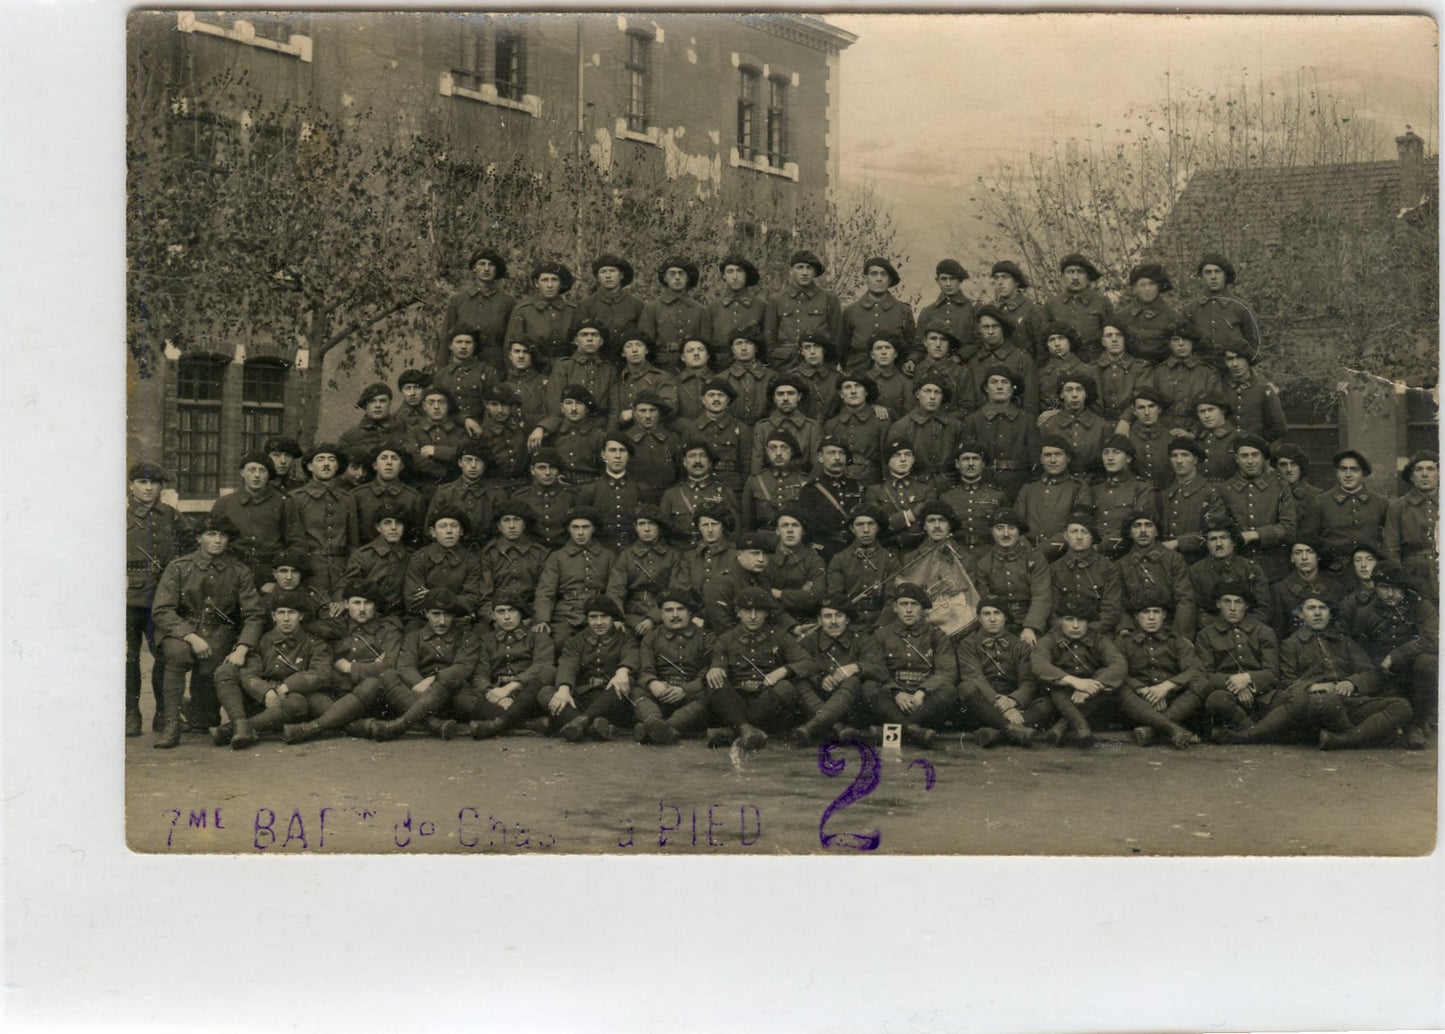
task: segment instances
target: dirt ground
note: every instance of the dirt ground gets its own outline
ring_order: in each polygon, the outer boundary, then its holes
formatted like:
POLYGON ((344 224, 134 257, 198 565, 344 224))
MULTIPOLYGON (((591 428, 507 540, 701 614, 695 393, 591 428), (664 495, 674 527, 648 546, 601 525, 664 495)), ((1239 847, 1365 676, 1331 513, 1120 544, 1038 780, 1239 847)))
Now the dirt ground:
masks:
POLYGON ((1324 753, 1307 747, 1139 747, 1122 735, 1107 736, 1088 754, 1070 747, 988 750, 953 740, 881 760, 873 789, 856 748, 835 748, 831 776, 820 771, 818 750, 776 743, 754 754, 707 748, 699 740, 664 749, 623 740, 578 746, 526 734, 478 743, 466 738, 445 742, 418 733, 385 745, 341 737, 290 747, 272 738, 242 752, 215 748, 205 736, 187 735, 175 751, 155 751, 150 733, 126 741, 127 837, 132 850, 161 853, 495 853, 904 854, 1159 855, 1417 855, 1434 849, 1438 749, 1416 752, 1387 749, 1324 753))

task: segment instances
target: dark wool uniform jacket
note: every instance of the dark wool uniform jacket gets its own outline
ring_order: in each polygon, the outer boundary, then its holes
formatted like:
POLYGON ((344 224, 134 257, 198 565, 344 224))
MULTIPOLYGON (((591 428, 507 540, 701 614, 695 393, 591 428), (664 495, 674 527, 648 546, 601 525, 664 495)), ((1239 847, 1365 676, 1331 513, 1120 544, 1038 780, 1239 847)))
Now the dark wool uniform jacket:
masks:
POLYGON ((1204 673, 1204 685, 1211 690, 1223 690, 1230 676, 1237 673, 1249 674, 1257 697, 1266 696, 1278 686, 1280 662, 1279 641, 1272 628, 1255 617, 1248 615, 1236 625, 1231 625, 1218 616, 1204 618, 1195 641, 1196 653, 1204 673))
POLYGON ((376 617, 364 624, 358 624, 346 616, 317 620, 306 627, 308 631, 329 643, 333 661, 345 659, 351 662, 351 672, 343 674, 333 668, 332 682, 340 688, 348 689, 397 666, 403 636, 400 626, 392 620, 376 617))
POLYGON ((214 558, 198 550, 172 561, 163 572, 152 603, 152 618, 158 638, 182 638, 194 632, 209 640, 212 634, 221 629, 228 629, 235 644, 255 648, 260 638, 265 617, 263 605, 248 566, 226 553, 214 558))
POLYGON ((331 686, 332 664, 331 650, 325 642, 300 630, 285 637, 274 629, 262 636, 256 649, 249 651, 240 672, 239 682, 243 691, 256 702, 264 702, 266 693, 283 682, 292 693, 308 694, 327 689, 331 686))
POLYGON ((480 643, 477 635, 470 629, 454 624, 444 636, 427 627, 410 633, 404 637, 397 662, 397 673, 408 686, 414 686, 425 678, 435 676, 435 685, 452 692, 467 684, 474 672, 480 655, 480 643))

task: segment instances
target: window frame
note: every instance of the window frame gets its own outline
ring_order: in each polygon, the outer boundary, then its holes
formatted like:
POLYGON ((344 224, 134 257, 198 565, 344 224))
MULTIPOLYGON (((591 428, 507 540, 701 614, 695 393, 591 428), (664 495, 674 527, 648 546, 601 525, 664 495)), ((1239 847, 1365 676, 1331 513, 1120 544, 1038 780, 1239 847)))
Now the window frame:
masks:
POLYGON ((758 152, 758 99, 763 78, 761 70, 751 65, 741 64, 739 70, 736 134, 736 144, 739 157, 744 161, 752 161, 758 152))
POLYGON ((283 435, 285 430, 286 396, 288 366, 283 362, 263 358, 249 360, 243 364, 241 390, 240 451, 242 455, 255 451, 262 451, 266 439, 283 435), (250 393, 257 383, 274 393, 275 398, 253 398, 250 393))
POLYGON ((519 22, 502 25, 490 18, 484 25, 478 25, 472 20, 461 21, 458 60, 440 74, 438 92, 441 96, 461 98, 525 113, 534 118, 542 117, 541 97, 528 91, 530 45, 531 38, 525 25, 519 22), (516 81, 508 82, 499 77, 503 45, 508 43, 514 46, 516 81))
POLYGON ((789 160, 788 141, 789 91, 791 84, 779 74, 767 77, 768 93, 768 102, 765 110, 764 153, 770 168, 780 170, 786 166, 789 160))
POLYGON ((651 94, 654 63, 652 49, 656 39, 650 34, 640 29, 628 28, 626 32, 628 49, 623 65, 626 78, 626 111, 623 117, 624 127, 628 133, 645 136, 652 127, 651 94))
POLYGON ((221 356, 183 356, 178 360, 176 372, 176 461, 177 493, 182 498, 216 498, 220 494, 221 462, 224 445, 224 404, 228 361, 221 356), (201 382, 213 386, 214 396, 186 393, 201 382), (186 426, 199 417, 206 417, 202 426, 186 426), (203 441, 207 447, 197 447, 197 441, 203 441), (205 377, 196 376, 201 371, 205 371, 205 377))

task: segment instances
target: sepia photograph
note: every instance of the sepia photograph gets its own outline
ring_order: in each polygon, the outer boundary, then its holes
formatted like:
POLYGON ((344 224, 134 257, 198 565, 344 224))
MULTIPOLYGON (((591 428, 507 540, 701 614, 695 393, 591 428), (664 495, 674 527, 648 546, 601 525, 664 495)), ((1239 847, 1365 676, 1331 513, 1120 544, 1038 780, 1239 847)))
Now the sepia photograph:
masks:
POLYGON ((138 10, 127 30, 127 572, 124 730, 127 843, 138 852, 1180 855, 1422 855, 1434 850, 1438 760, 1438 114, 1434 24, 1428 17, 377 12, 138 10), (986 49, 1032 85, 1014 92, 967 60, 945 84, 939 62, 986 49), (1146 55, 1128 65, 1062 59, 1114 49, 1146 55))

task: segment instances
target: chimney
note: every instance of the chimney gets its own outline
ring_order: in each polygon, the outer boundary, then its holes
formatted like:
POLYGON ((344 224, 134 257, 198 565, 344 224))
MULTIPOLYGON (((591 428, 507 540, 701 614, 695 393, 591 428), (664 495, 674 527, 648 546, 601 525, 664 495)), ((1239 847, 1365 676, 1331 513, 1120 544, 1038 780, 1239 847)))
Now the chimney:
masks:
POLYGON ((1399 155, 1400 169, 1400 204, 1403 209, 1413 209, 1420 204, 1426 193, 1424 157, 1424 141, 1407 124, 1405 133, 1395 138, 1399 155))

